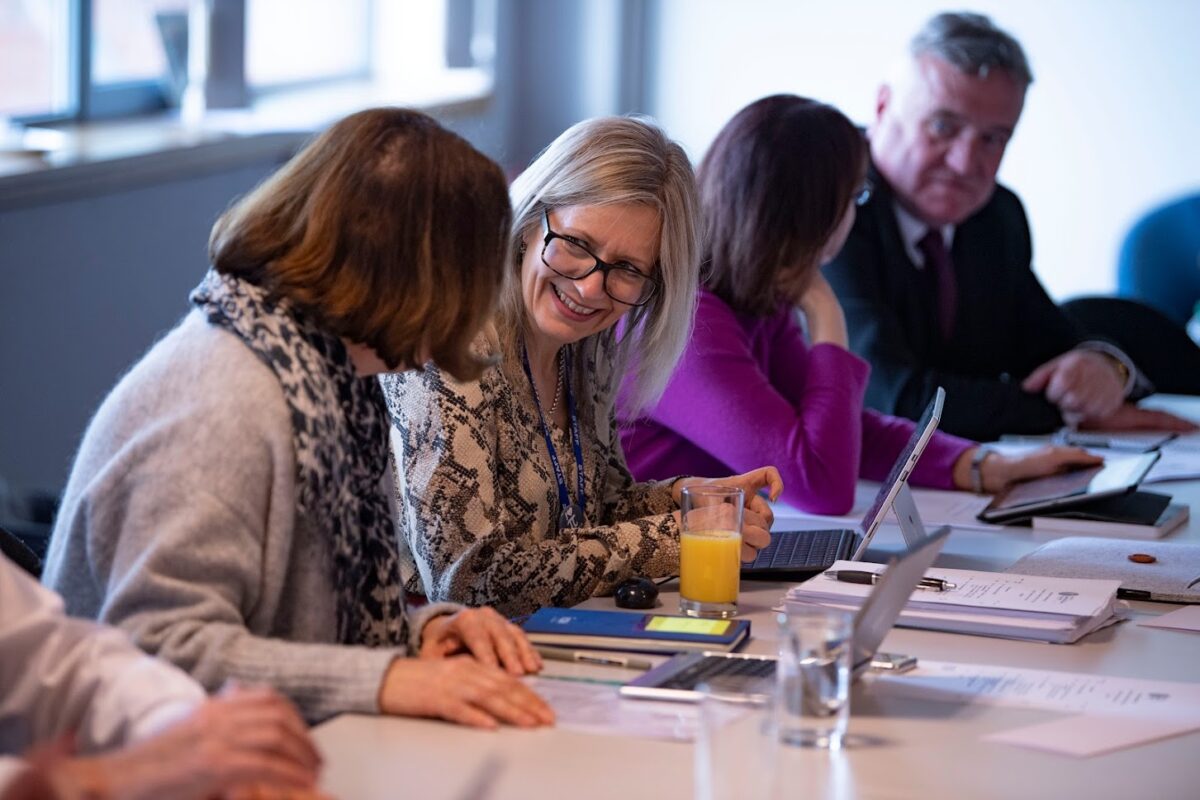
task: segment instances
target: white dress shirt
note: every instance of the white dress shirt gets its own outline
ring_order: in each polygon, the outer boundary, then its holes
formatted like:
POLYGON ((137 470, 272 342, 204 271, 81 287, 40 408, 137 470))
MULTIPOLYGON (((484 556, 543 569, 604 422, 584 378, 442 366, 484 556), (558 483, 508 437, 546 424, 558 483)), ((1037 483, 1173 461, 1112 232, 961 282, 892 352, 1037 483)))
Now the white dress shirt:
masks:
POLYGON ((17 755, 36 743, 49 742, 73 730, 79 753, 102 751, 148 736, 187 713, 205 698, 204 690, 185 673, 138 650, 120 630, 65 616, 61 598, 35 581, 4 556, 0 554, 0 795, 26 765, 17 755))
MULTIPOLYGON (((932 226, 922 221, 902 207, 898 202, 893 202, 893 206, 900 232, 901 237, 910 260, 918 269, 924 269, 924 263, 925 257, 919 248, 918 243, 932 226)), ((955 227, 952 223, 941 227, 942 236, 947 254, 952 250, 955 227)))

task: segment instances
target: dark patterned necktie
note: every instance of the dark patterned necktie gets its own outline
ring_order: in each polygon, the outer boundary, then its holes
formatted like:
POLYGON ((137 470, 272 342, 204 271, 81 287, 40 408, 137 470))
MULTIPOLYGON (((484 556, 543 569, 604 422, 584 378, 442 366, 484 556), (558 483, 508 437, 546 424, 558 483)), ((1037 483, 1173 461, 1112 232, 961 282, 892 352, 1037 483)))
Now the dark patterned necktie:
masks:
POLYGON ((946 247, 940 230, 931 227, 916 245, 925 257, 925 265, 933 270, 937 286, 937 303, 939 327, 943 340, 948 340, 953 333, 957 309, 957 286, 953 263, 946 247))

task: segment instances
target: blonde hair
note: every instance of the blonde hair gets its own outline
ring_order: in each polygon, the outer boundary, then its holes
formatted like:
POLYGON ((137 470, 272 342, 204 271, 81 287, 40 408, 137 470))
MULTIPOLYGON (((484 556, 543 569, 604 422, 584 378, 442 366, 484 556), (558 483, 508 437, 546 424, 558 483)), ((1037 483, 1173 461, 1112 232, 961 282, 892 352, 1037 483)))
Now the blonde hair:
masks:
MULTIPOLYGON (((620 340, 615 342, 614 361, 618 377, 631 360, 637 364, 633 390, 628 397, 634 411, 654 402, 661 395, 689 339, 697 295, 701 233, 698 197, 693 170, 685 151, 647 117, 599 117, 575 124, 553 141, 512 184, 510 192, 514 213, 510 279, 501 295, 499 314, 505 340, 518 335, 528 316, 521 297, 520 275, 523 241, 542 226, 542 210, 579 205, 643 204, 656 208, 662 220, 657 262, 660 289, 646 305, 631 310, 620 340)), ((596 336, 616 336, 612 328, 596 336)))

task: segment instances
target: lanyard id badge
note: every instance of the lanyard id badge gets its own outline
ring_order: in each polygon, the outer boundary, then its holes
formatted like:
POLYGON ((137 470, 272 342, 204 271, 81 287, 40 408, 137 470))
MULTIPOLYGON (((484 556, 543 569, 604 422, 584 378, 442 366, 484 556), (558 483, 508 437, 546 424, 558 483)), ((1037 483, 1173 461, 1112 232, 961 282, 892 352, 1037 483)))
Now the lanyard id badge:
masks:
POLYGON ((586 523, 586 502, 584 470, 578 414, 571 386, 571 366, 570 351, 565 355, 564 370, 564 389, 570 425, 573 452, 576 470, 576 500, 572 503, 566 481, 549 428, 541 408, 540 399, 534 384, 526 350, 523 345, 522 350, 523 366, 532 390, 548 453, 556 480, 560 509, 558 529, 583 527, 586 523))

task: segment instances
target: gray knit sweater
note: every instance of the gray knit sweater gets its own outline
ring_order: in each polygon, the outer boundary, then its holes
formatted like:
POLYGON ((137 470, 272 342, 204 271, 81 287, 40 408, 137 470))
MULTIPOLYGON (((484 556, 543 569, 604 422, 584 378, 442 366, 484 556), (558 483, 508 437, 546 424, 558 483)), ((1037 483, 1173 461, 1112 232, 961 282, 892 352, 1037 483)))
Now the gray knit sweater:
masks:
MULTIPOLYGON (((276 375, 234 335, 210 325, 194 310, 123 377, 94 416, 80 446, 53 535, 43 581, 64 596, 68 613, 122 626, 142 648, 176 663, 212 691, 228 679, 272 685, 291 698, 311 721, 340 712, 375 712, 382 675, 400 651, 336 644, 336 605, 329 544, 309 519, 297 516, 293 436, 288 408, 276 375)), ((429 606, 414 615, 412 649, 427 618, 455 606, 429 606)))

